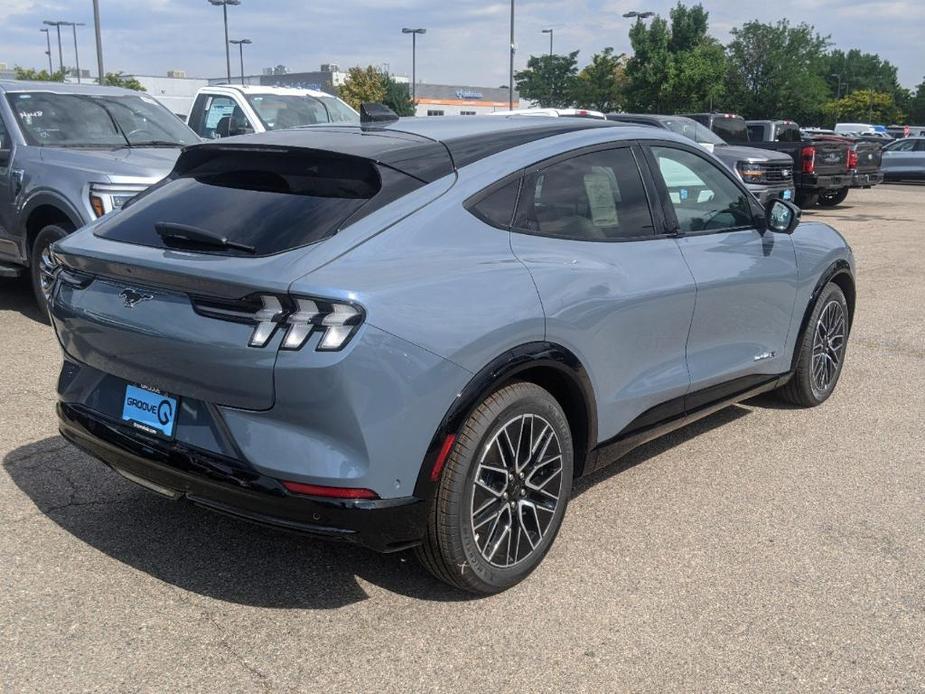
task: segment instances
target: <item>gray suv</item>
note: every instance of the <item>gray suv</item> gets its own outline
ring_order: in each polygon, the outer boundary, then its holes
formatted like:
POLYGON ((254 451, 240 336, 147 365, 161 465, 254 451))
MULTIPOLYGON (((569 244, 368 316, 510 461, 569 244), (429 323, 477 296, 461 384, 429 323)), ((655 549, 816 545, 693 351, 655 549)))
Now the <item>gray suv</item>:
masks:
POLYGON ((79 227, 123 205, 127 200, 170 173, 182 147, 200 139, 156 100, 142 93, 118 88, 44 82, 0 81, 0 277, 15 277, 30 271, 36 298, 44 310, 49 278, 42 273, 43 256, 47 265, 49 245, 79 227))
POLYGON ((185 149, 169 178, 123 207, 56 244, 51 316, 65 356, 57 390, 61 434, 129 479, 170 499, 182 499, 233 516, 390 552, 414 547, 430 572, 460 588, 485 593, 511 587, 539 564, 559 531, 575 477, 595 471, 637 445, 739 400, 774 389, 797 406, 817 406, 831 395, 842 368, 855 300, 853 255, 841 236, 824 223, 798 223, 799 208, 777 199, 762 207, 737 177, 703 148, 672 132, 589 119, 514 117, 408 119, 362 126, 315 126, 226 139, 185 149))

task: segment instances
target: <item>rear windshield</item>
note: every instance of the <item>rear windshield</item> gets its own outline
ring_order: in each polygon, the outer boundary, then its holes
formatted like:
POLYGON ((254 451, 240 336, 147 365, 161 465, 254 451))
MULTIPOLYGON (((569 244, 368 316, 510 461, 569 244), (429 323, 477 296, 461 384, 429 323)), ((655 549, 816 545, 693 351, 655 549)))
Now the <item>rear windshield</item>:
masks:
POLYGON ((712 130, 726 142, 732 144, 745 144, 749 142, 747 128, 744 119, 738 118, 714 117, 712 124, 712 130))
POLYGON ((318 97, 295 95, 263 94, 247 94, 246 97, 267 130, 281 129, 323 123, 359 123, 359 115, 336 97, 318 97))
POLYGON ((704 144, 723 145, 724 141, 702 124, 690 118, 679 116, 661 119, 661 122, 665 125, 667 129, 684 136, 700 144, 704 144))
POLYGON ((784 124, 777 127, 777 141, 782 142, 800 142, 802 138, 799 128, 796 124, 784 124))
POLYGON ((403 179, 390 187, 402 187, 410 178, 389 169, 380 170, 372 161, 362 158, 308 150, 254 151, 228 149, 214 150, 196 147, 186 152, 170 177, 129 203, 122 211, 102 220, 94 232, 101 237, 148 246, 177 248, 234 255, 268 255, 313 243, 330 236, 363 214, 383 188, 383 171, 387 180, 403 179), (182 233, 164 235, 164 229, 193 229, 200 242, 183 237, 182 233))

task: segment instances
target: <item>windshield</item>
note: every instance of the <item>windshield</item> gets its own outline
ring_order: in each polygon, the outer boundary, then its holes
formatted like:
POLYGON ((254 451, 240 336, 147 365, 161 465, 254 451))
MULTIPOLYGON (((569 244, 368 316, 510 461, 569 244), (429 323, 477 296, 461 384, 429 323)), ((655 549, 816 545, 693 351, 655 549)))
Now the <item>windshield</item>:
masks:
POLYGON ((245 96, 267 130, 272 130, 324 123, 360 123, 358 114, 337 98, 329 96, 317 97, 288 94, 284 95, 272 94, 249 94, 245 96))
POLYGON ((692 119, 684 117, 675 117, 668 119, 663 119, 661 122, 669 129, 700 144, 705 144, 722 145, 726 143, 723 140, 709 129, 703 125, 692 119))
POLYGON ((181 146, 198 142, 199 138, 171 113, 149 96, 124 95, 61 94, 48 92, 12 92, 6 96, 28 143, 37 146, 80 147, 181 146))

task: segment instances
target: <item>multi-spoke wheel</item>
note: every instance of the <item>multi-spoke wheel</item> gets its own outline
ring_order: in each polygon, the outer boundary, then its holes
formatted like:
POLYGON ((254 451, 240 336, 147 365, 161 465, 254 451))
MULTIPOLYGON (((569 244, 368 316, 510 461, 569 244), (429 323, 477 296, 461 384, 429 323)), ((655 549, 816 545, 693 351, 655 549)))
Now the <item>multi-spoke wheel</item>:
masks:
POLYGON ((844 295, 837 285, 830 283, 822 291, 812 313, 801 342, 797 345, 796 368, 790 380, 780 391, 781 395, 792 403, 808 407, 819 405, 831 395, 839 378, 844 361, 850 324, 848 308, 844 295))
POLYGON ((52 269, 51 245, 56 241, 65 237, 70 232, 70 226, 48 225, 37 234, 31 250, 30 265, 34 295, 42 317, 47 319, 48 303, 53 282, 52 269))
POLYGON ((503 590, 525 578, 540 562, 556 537, 568 502, 573 472, 572 440, 566 416, 557 402, 547 391, 531 383, 520 383, 508 385, 488 397, 473 413, 462 428, 444 469, 429 519, 427 538, 418 553, 425 567, 441 579, 468 591, 487 593, 503 590))

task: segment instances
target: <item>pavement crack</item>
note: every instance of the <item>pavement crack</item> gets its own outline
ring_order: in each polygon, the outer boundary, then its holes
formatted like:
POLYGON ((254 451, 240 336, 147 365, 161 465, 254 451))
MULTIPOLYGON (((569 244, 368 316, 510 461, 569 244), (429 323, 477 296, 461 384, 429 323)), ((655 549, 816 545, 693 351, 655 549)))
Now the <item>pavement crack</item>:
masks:
POLYGON ((207 621, 211 624, 219 636, 219 641, 221 645, 241 667, 251 674, 255 680, 267 692, 271 691, 270 683, 267 674, 263 672, 258 668, 248 663, 244 657, 229 643, 225 629, 215 618, 213 614, 207 611, 203 611, 203 615, 207 621))

